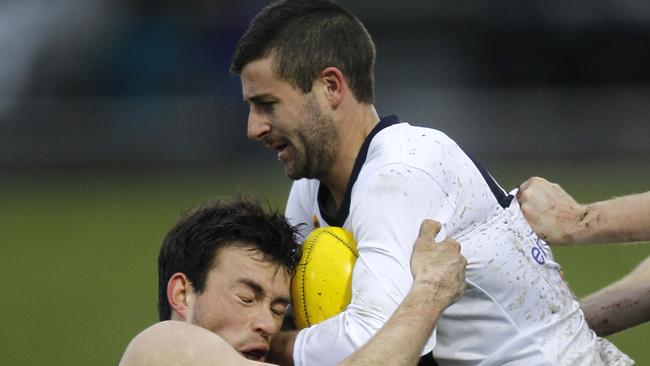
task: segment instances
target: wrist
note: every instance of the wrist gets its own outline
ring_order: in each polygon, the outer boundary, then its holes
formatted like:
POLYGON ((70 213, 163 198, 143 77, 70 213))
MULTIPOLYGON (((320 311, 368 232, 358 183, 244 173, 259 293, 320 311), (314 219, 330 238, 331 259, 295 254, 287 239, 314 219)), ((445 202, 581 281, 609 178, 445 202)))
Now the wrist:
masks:
POLYGON ((434 313, 440 309, 446 308, 457 297, 456 293, 452 291, 452 287, 445 285, 447 281, 434 281, 423 279, 418 279, 416 278, 413 283, 410 292, 416 295, 421 302, 428 305, 428 308, 434 313))
POLYGON ((566 238, 566 243, 588 243, 596 228, 593 221, 593 217, 595 216, 595 208, 592 204, 587 205, 578 205, 577 219, 576 223, 569 229, 565 236, 566 238))

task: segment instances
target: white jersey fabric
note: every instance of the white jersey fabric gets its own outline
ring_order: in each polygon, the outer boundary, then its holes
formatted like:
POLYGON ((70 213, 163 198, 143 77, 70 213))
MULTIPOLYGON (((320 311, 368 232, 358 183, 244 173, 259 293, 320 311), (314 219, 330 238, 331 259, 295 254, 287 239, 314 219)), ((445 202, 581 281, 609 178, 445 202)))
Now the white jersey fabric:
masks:
POLYGON ((287 204, 286 216, 293 225, 303 223, 303 238, 313 229, 315 219, 323 226, 342 226, 354 234, 359 252, 352 279, 352 299, 348 308, 337 316, 299 332, 294 348, 294 361, 297 366, 334 365, 363 345, 388 319, 409 291, 412 280, 409 259, 422 219, 431 218, 444 224, 437 239, 450 236, 461 242, 462 254, 467 258, 466 289, 460 300, 445 310, 424 350, 432 353, 439 365, 627 365, 634 363, 607 340, 598 338, 588 327, 577 302, 561 277, 560 267, 554 260, 549 246, 535 235, 522 216, 517 201, 503 191, 486 172, 464 153, 455 142, 439 131, 400 123, 395 116, 381 120, 366 140, 357 159, 346 197, 337 215, 333 218, 321 211, 319 204, 319 181, 305 179, 294 182, 287 204))

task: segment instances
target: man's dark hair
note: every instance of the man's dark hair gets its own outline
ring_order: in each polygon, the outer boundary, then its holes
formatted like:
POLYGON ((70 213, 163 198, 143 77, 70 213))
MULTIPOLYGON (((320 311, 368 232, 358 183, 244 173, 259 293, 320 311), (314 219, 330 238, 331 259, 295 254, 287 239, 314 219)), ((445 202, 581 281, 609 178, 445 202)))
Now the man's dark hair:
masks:
POLYGON ((238 42, 231 64, 231 72, 238 75, 248 63, 271 55, 275 56, 274 71, 279 78, 288 82, 306 93, 310 91, 314 80, 324 68, 332 66, 339 68, 345 76, 356 99, 361 102, 372 103, 374 98, 373 84, 374 78, 375 47, 369 34, 364 26, 356 17, 336 3, 328 0, 285 0, 272 3, 263 9, 252 21, 247 31, 238 42))
POLYGON ((248 199, 236 198, 229 202, 217 201, 184 213, 167 234, 161 246, 158 261, 159 300, 158 305, 160 321, 169 320, 171 316, 171 309, 167 296, 167 284, 172 275, 179 272, 184 273, 189 278, 195 291, 200 294, 204 289, 208 274, 221 249, 227 247, 236 247, 249 248, 262 254, 264 259, 277 264, 292 273, 299 258, 295 228, 288 224, 284 216, 276 211, 265 210, 260 203, 248 199))

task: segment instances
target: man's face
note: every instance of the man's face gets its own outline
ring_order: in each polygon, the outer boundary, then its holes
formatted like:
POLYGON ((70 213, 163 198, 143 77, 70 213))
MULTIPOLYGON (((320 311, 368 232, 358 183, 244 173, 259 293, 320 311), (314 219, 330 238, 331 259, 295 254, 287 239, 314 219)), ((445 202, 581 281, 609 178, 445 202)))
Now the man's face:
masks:
POLYGON ((248 248, 226 247, 220 250, 213 266, 208 273, 204 291, 196 296, 188 321, 216 333, 247 358, 264 362, 272 338, 280 329, 285 312, 290 300, 290 276, 284 268, 264 260, 260 252, 248 248))
POLYGON ((277 77, 272 68, 273 56, 249 62, 242 71, 241 77, 244 100, 250 104, 248 120, 248 137, 252 140, 258 140, 264 143, 266 147, 277 151, 279 160, 283 162, 287 176, 292 179, 309 178, 320 178, 328 174, 337 156, 339 139, 335 121, 319 103, 318 97, 319 85, 315 85, 311 92, 305 93, 277 77))

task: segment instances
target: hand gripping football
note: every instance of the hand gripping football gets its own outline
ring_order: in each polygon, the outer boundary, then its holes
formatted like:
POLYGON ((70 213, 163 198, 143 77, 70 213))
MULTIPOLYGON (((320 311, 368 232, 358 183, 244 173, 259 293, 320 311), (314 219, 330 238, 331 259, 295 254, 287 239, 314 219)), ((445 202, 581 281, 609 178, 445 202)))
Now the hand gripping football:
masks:
POLYGON ((303 243, 301 258, 292 279, 291 289, 292 303, 295 324, 300 329, 316 324, 337 314, 346 308, 351 299, 351 287, 352 273, 358 254, 355 241, 351 232, 339 227, 324 227, 313 230, 303 243))

